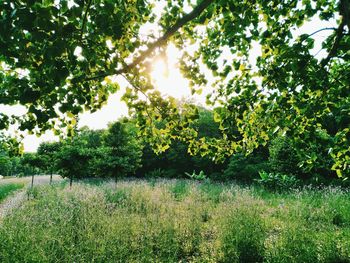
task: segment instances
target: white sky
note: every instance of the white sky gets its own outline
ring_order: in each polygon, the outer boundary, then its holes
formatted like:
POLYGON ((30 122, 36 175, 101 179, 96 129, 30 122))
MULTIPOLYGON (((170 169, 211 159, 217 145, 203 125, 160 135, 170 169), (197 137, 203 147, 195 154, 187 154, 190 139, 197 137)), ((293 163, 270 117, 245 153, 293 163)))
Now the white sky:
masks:
MULTIPOLYGON (((167 52, 169 73, 165 75, 165 60, 154 59, 152 76, 154 79, 154 84, 164 95, 168 95, 179 99, 184 98, 190 98, 204 105, 205 103, 205 97, 210 91, 210 89, 206 90, 200 95, 191 96, 190 90, 188 86, 188 81, 183 78, 177 66, 177 62, 181 52, 172 45, 169 45, 167 52)), ((124 116, 128 116, 128 109, 124 102, 119 101, 126 86, 125 80, 118 78, 118 82, 122 88, 117 93, 110 96, 106 105, 100 110, 94 113, 84 113, 79 116, 79 127, 86 126, 92 129, 103 129, 107 127, 108 123, 115 121, 124 116)), ((25 151, 35 151, 41 142, 46 141, 58 140, 50 130, 39 138, 35 135, 26 135, 23 141, 25 151)), ((335 26, 335 22, 322 22, 317 19, 312 20, 294 32, 298 34, 306 33, 310 34, 321 28, 335 26)), ((0 105, 0 113, 21 115, 26 112, 24 107, 19 105, 15 106, 0 105)), ((325 31, 318 33, 315 37, 316 41, 314 50, 314 53, 321 57, 325 55, 317 52, 322 48, 320 44, 330 33, 330 31, 325 31)), ((251 57, 256 57, 262 52, 258 46, 252 50, 251 57)), ((12 128, 9 132, 13 133, 16 131, 12 128)), ((152 30, 151 26, 144 31, 152 30)))

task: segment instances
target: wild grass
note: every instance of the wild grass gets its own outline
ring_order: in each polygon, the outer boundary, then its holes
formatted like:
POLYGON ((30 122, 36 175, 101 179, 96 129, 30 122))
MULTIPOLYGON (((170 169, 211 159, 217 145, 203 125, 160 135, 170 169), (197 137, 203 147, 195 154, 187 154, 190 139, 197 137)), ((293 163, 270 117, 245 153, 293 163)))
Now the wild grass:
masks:
POLYGON ((2 201, 8 196, 15 191, 24 187, 24 184, 18 183, 7 183, 5 184, 0 184, 0 202, 2 201))
POLYGON ((56 186, 41 186, 36 188, 35 195, 20 209, 5 218, 0 228, 0 262, 350 262, 350 192, 336 188, 329 188, 321 190, 306 189, 293 191, 288 193, 272 193, 260 188, 250 187, 240 187, 232 184, 198 183, 185 180, 159 180, 154 182, 137 181, 97 184, 77 184, 70 188, 64 185, 56 186))

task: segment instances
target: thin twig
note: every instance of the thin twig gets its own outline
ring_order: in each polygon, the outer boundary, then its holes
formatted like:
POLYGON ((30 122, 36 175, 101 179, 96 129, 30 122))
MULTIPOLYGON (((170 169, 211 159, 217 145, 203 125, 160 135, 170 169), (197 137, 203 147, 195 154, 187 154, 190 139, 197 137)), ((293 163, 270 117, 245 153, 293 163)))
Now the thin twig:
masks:
POLYGON ((328 27, 330 28, 326 27, 328 28, 322 28, 318 30, 316 30, 316 31, 312 33, 307 35, 303 41, 308 38, 320 32, 330 30, 334 31, 338 29, 334 27, 328 27))

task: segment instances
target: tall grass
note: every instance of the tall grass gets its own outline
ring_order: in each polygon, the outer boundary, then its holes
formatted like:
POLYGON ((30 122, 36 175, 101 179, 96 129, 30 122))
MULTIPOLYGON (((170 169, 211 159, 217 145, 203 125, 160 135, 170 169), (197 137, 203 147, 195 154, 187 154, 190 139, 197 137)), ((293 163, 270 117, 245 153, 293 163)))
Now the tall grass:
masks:
POLYGON ((24 187, 24 184, 11 183, 7 183, 5 184, 0 184, 0 202, 2 201, 9 195, 15 191, 24 187))
POLYGON ((255 188, 244 188, 233 185, 202 183, 191 183, 187 181, 159 181, 151 185, 147 182, 129 182, 107 183, 99 185, 77 184, 71 188, 43 186, 36 188, 34 197, 19 210, 5 218, 0 228, 0 262, 350 262, 350 193, 334 188, 318 191, 307 189, 292 192, 287 194, 271 193, 255 188))

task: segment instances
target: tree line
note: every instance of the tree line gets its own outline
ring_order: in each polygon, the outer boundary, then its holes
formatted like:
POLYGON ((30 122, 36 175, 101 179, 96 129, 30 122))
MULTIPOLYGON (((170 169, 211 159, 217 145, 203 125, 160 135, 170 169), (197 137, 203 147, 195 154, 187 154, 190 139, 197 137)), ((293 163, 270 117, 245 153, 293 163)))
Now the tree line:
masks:
MULTIPOLYGON (((84 127, 76 130, 74 135, 58 142, 42 142, 36 153, 25 153, 21 156, 10 156, 3 148, 0 152, 0 174, 5 175, 25 176, 37 174, 59 174, 63 177, 69 179, 71 184, 75 180, 87 178, 107 178, 116 180, 126 176, 134 176, 142 178, 175 178, 186 177, 191 174, 202 173, 205 177, 217 180, 234 180, 245 183, 250 183, 259 178, 259 173, 264 171, 273 174, 281 174, 308 182, 320 182, 325 183, 337 178, 336 173, 329 168, 331 159, 326 145, 314 143, 313 147, 318 151, 309 148, 312 141, 303 148, 286 136, 278 136, 267 145, 258 148, 250 153, 238 153, 217 163, 215 155, 199 154, 194 155, 188 152, 188 141, 172 140, 170 148, 161 153, 156 154, 150 144, 138 135, 138 126, 133 118, 125 118, 110 124, 108 128, 103 130, 94 130, 84 127), (301 150, 306 154, 317 154, 318 166, 304 166, 303 155, 297 155, 301 150)), ((197 136, 208 140, 222 136, 219 124, 214 121, 214 115, 212 111, 199 107, 199 118, 191 124, 198 132, 197 136)), ((162 126, 161 121, 157 125, 162 126)))

